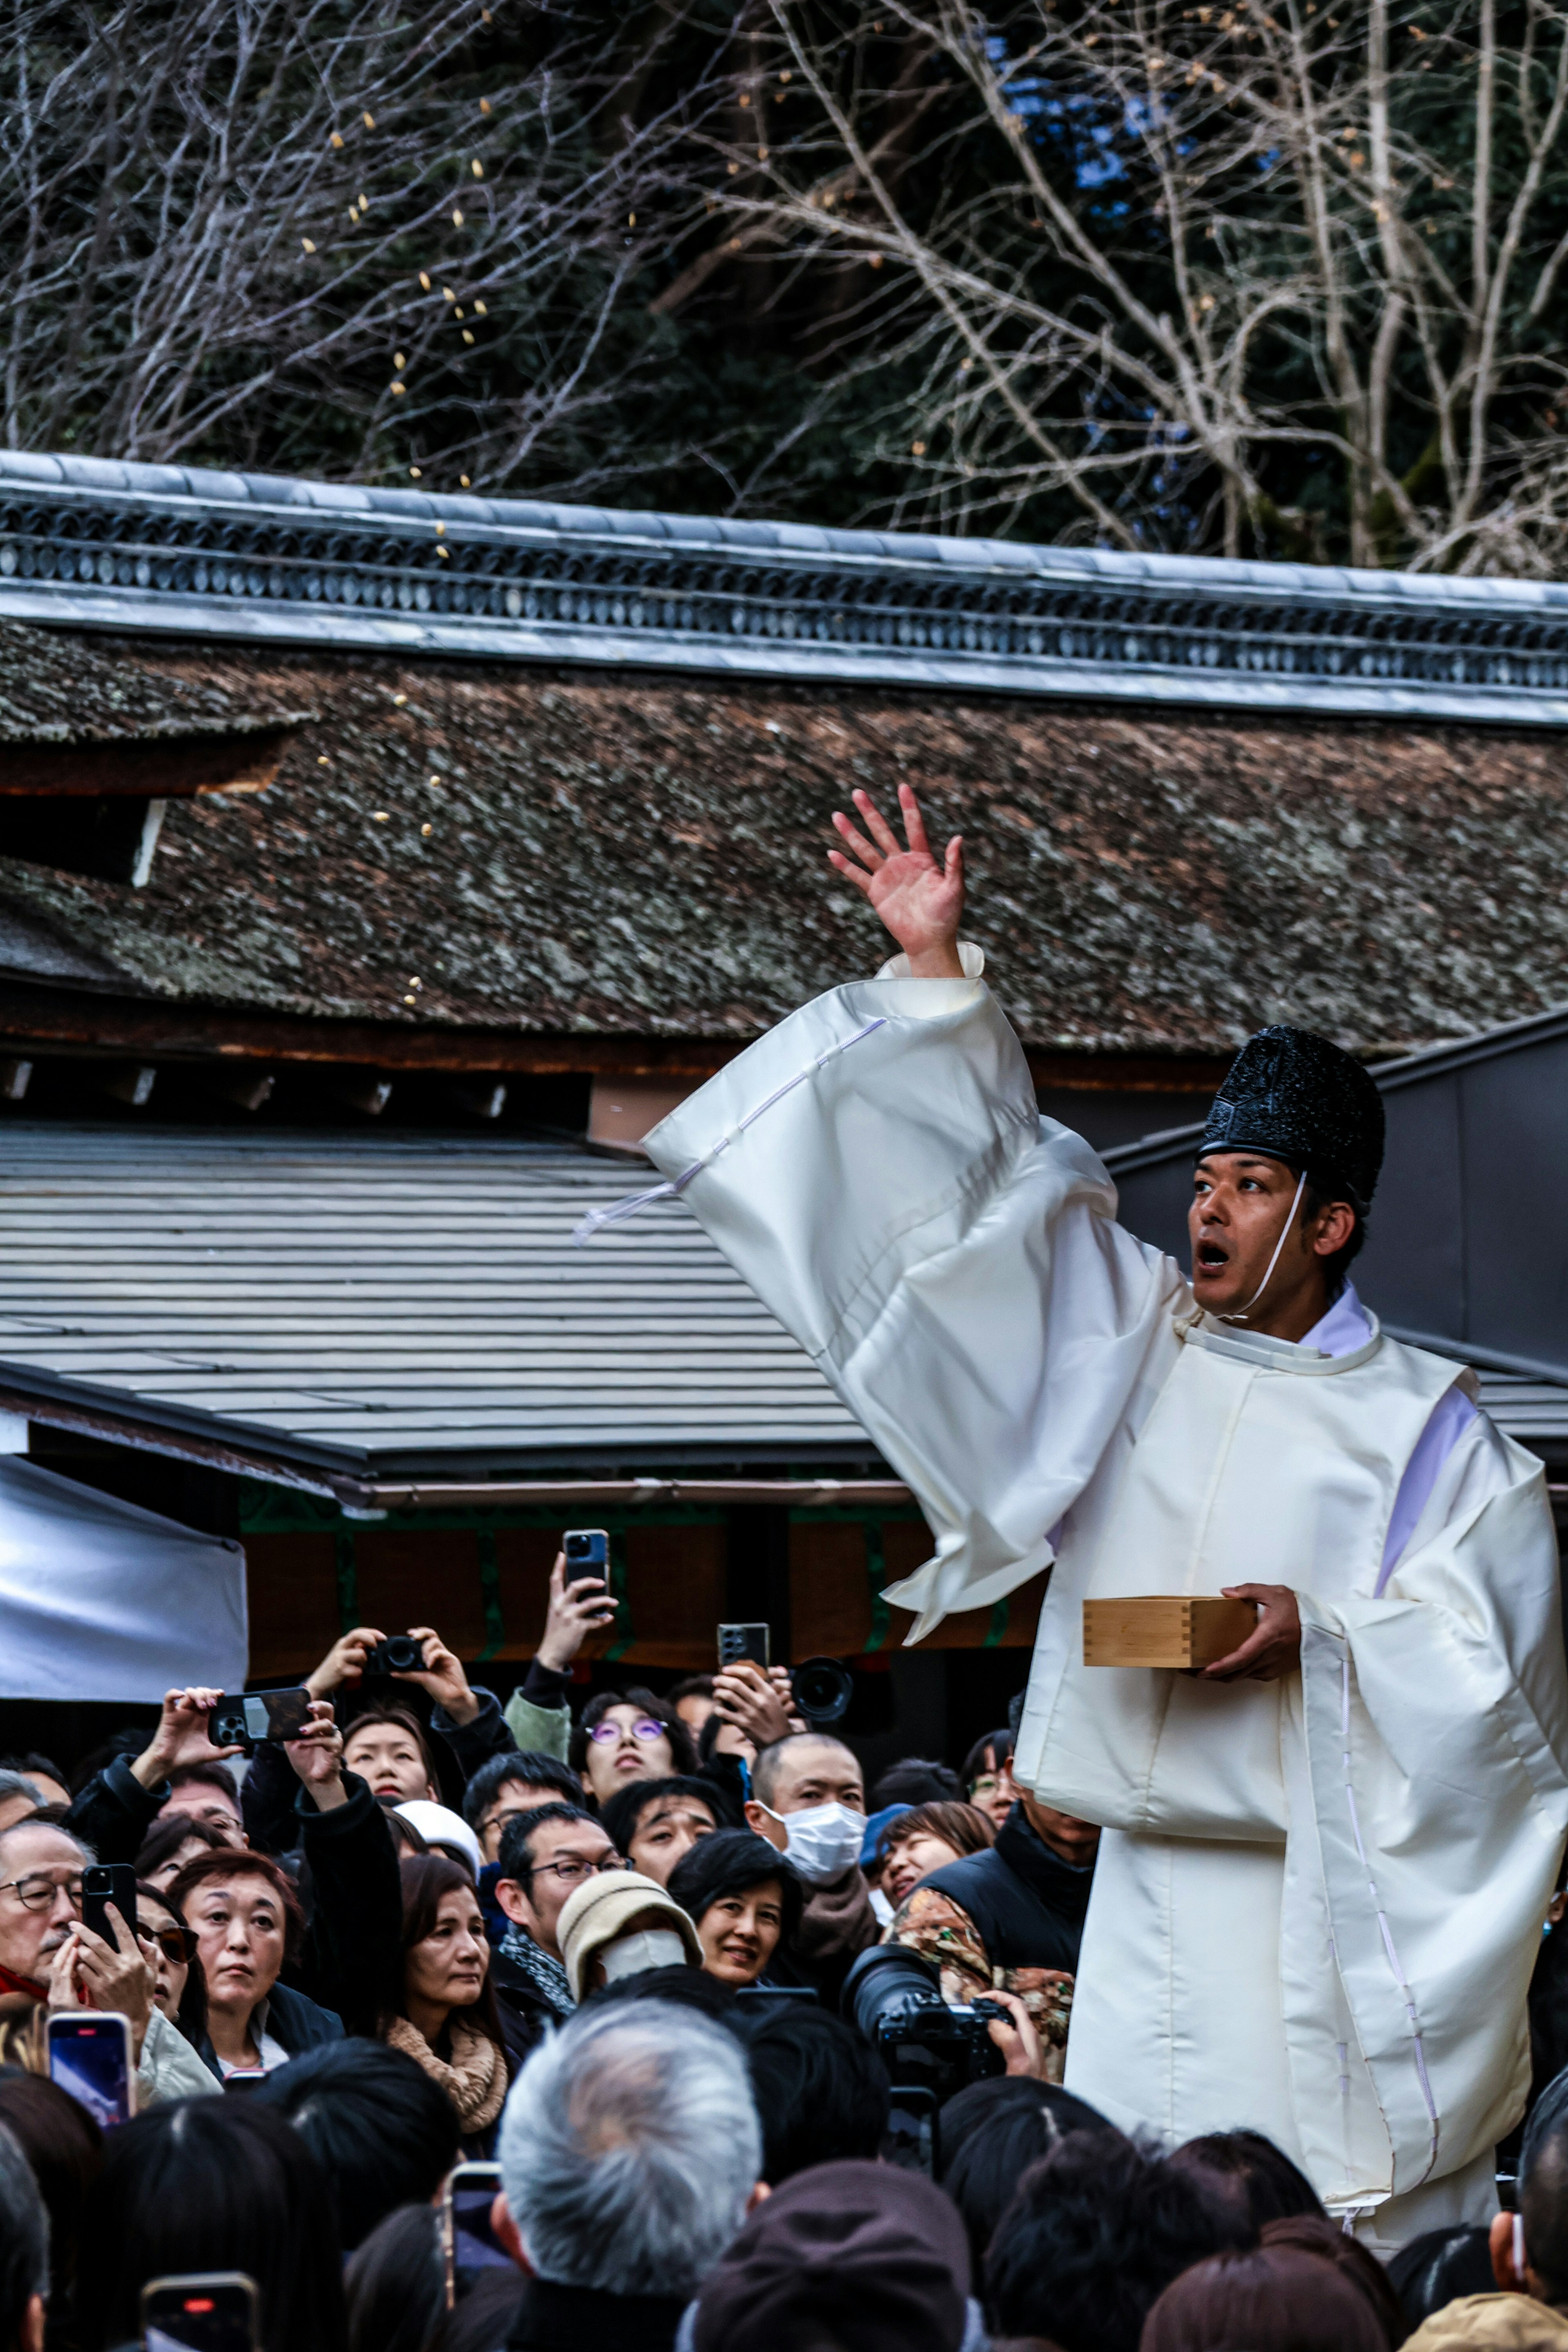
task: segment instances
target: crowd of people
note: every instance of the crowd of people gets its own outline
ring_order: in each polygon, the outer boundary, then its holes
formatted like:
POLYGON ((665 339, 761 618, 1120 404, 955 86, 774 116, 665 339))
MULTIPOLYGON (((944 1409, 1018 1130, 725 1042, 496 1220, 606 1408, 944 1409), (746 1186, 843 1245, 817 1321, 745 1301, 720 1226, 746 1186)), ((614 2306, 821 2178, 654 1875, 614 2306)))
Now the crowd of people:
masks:
POLYGON ((378 1628, 347 1633, 311 1675, 298 1733, 239 1755, 210 1738, 216 1690, 170 1692, 152 1738, 121 1738, 67 1778, 38 1754, 0 1768, 0 2352, 102 2352, 142 2340, 142 2290, 163 2278, 236 2272, 256 2282, 259 2352, 1338 2352, 1568 2345, 1568 2075, 1550 2082, 1556 1956, 1539 2008, 1538 2093, 1517 2155, 1517 2206, 1487 2230, 1438 2231, 1383 2268, 1271 2142, 1243 2127, 1169 2151, 1116 2128, 1061 2085, 1097 1832, 1014 1784, 1010 1731, 989 1732, 958 1767, 909 1757, 868 1787, 851 1746, 798 1712, 788 1672, 742 1663, 670 1688, 602 1691, 574 1713, 572 1666, 605 1593, 556 1561, 545 1632, 523 1685, 502 1710, 429 1626, 410 1629, 418 1665, 389 1673, 378 1628), (109 2130, 48 2076, 47 2019, 87 2008, 129 2020, 137 2113, 109 2130), (453 2168, 477 2164, 484 2190, 486 2261, 454 2259, 453 2168), (83 1874, 93 1862, 132 1865, 135 1916, 83 1919, 83 1874))

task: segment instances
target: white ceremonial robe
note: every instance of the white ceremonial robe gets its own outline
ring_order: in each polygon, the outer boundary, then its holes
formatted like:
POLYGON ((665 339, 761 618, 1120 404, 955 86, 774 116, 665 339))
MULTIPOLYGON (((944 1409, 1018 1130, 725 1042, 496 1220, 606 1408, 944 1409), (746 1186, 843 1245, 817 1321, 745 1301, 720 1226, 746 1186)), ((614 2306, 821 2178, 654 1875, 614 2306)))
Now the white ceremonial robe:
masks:
POLYGON ((887 1596, 917 1614, 916 1641, 954 1609, 988 1605, 1051 1566, 1016 1765, 1042 1801, 1104 1825, 1068 2047, 1067 2084, 1118 2121, 1175 2144, 1201 2132, 1249 2125, 1281 2145, 1375 2245, 1492 2210, 1491 2149, 1521 2113, 1530 2074, 1524 1998, 1568 1823, 1568 1702, 1554 1537, 1541 1464, 1463 1405, 1460 1368, 1376 1332, 1335 1354, 1237 1331, 1203 1316, 1175 1263, 1116 1226, 1114 1186, 1089 1146, 1039 1113, 1018 1041, 980 982, 879 978, 816 999, 731 1064, 647 1139, 652 1159, 757 1292, 810 1353, 918 1499, 937 1538, 933 1559, 887 1596), (1085 1595, 1208 1592, 1242 1580, 1289 1585, 1303 1619, 1301 1675, 1219 1686, 1159 1671, 1084 1669, 1080 1607, 1085 1595))

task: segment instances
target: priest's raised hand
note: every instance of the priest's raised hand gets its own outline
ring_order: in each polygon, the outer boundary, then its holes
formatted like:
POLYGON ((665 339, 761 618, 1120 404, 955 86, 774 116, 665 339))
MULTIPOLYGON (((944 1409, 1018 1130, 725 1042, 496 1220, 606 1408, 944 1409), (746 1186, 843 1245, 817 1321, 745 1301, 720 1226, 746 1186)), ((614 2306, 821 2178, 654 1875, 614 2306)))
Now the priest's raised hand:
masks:
POLYGON ((952 835, 940 865, 930 847, 917 798, 911 787, 901 785, 899 793, 908 846, 901 845, 866 792, 857 789, 852 796, 868 833, 863 834, 844 813, 835 812, 832 823, 853 856, 829 850, 829 861, 862 892, 909 959, 911 978, 963 978, 957 939, 964 899, 962 836, 952 835))

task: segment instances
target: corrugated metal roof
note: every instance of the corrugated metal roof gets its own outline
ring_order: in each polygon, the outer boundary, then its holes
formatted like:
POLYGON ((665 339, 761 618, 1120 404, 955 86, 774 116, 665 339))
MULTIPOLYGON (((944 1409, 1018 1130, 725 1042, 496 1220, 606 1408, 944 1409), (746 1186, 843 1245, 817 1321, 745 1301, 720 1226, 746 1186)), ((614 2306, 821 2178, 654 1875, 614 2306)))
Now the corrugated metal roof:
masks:
POLYGON ((1166 704, 1568 725, 1568 585, 1546 581, 1490 580, 1173 556, 554 505, 32 453, 0 451, 0 614, 85 626, 535 661, 631 664, 745 676, 904 683, 939 691, 987 689, 1166 704))
POLYGON ((665 1205, 585 1251, 570 1243, 581 1214, 624 1193, 637 1179, 624 1164, 517 1141, 7 1125, 0 1191, 0 1388, 23 1386, 328 1472, 485 1471, 590 1463, 644 1468, 690 1462, 875 1462, 874 1450, 809 1360, 763 1307, 682 1206, 665 1205))

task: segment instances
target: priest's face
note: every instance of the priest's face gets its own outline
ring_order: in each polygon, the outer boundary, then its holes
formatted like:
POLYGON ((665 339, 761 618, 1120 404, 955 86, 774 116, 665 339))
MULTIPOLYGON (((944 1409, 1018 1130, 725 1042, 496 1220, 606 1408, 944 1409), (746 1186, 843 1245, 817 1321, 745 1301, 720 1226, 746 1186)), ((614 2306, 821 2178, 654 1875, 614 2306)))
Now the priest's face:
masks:
POLYGON ((1295 1321, 1305 1313, 1304 1331, 1323 1309, 1325 1288, 1322 1260, 1347 1242, 1353 1228, 1353 1212, 1344 1203, 1322 1208, 1309 1223, 1290 1215, 1299 1179, 1283 1161, 1243 1150, 1210 1152, 1197 1162, 1188 1221, 1193 1256, 1193 1287, 1199 1304, 1214 1316, 1240 1315, 1257 1303, 1249 1320, 1261 1328, 1271 1327, 1282 1315, 1295 1321), (1265 1297, 1256 1297, 1268 1278, 1265 1297))

